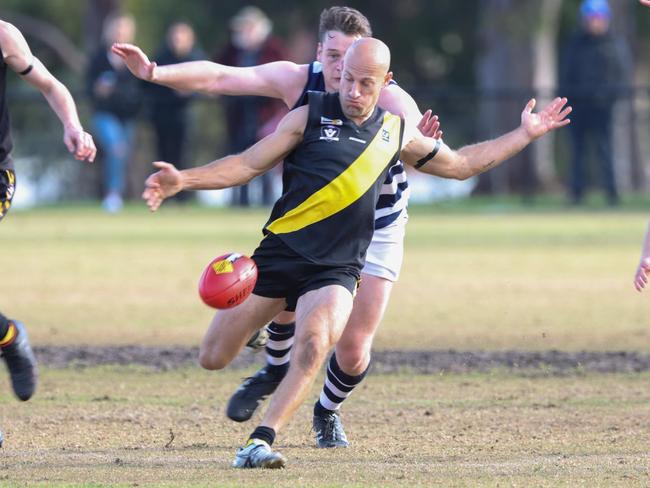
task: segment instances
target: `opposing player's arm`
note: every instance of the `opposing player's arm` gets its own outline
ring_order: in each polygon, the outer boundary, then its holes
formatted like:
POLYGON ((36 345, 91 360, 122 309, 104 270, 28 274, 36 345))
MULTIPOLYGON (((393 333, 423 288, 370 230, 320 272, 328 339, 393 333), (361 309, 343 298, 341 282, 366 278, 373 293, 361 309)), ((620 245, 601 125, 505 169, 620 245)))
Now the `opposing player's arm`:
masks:
POLYGON ((408 126, 416 126, 422 135, 439 139, 442 137, 443 133, 440 129, 440 125, 437 115, 432 115, 431 111, 427 110, 423 116, 415 100, 404 90, 398 84, 390 84, 381 90, 378 105, 385 110, 403 118, 408 126))
POLYGON ((497 166, 523 149, 533 141, 551 131, 569 124, 570 120, 566 118, 571 111, 571 107, 566 106, 567 100, 563 98, 557 98, 537 114, 532 112, 536 103, 534 99, 530 100, 521 114, 521 125, 516 129, 495 139, 467 146, 455 151, 439 140, 417 136, 413 128, 408 129, 405 138, 407 142, 402 151, 401 157, 404 162, 426 173, 443 177, 463 180, 486 171, 497 166))
POLYGON ((207 61, 196 61, 160 66, 150 60, 140 48, 131 44, 113 44, 112 51, 123 59, 131 72, 138 78, 179 90, 198 92, 208 95, 240 95, 261 96, 282 99, 290 108, 298 97, 307 79, 308 65, 300 65, 287 61, 279 61, 251 67, 234 67, 207 61))
POLYGON ((26 81, 38 89, 43 95, 63 125, 64 131, 64 142, 69 151, 79 160, 94 161, 96 150, 92 137, 88 133, 84 132, 78 116, 74 101, 68 89, 50 73, 47 69, 38 59, 34 57, 22 33, 14 26, 5 22, 0 22, 0 42, 5 63, 26 81))
POLYGON ((146 181, 143 196, 151 211, 155 211, 165 199, 183 190, 221 189, 244 184, 275 166, 287 156, 302 140, 308 116, 308 105, 289 112, 279 124, 275 132, 266 137, 242 153, 225 157, 199 167, 178 171, 172 164, 165 162, 153 162, 159 171, 148 177, 146 181))

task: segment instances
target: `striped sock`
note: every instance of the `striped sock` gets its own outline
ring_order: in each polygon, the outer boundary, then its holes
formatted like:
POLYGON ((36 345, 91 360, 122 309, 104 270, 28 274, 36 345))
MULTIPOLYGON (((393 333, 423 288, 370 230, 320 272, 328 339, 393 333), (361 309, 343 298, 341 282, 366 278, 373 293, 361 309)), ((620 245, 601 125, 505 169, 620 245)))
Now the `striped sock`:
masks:
POLYGON ((294 341, 295 323, 285 324, 278 324, 272 321, 267 327, 269 335, 265 348, 266 352, 267 365, 266 367, 270 372, 282 375, 286 374, 289 366, 291 348, 294 341))
POLYGON ((332 354, 328 366, 324 385, 319 398, 315 406, 315 410, 322 409, 330 411, 337 411, 343 402, 352 392, 357 385, 360 384, 366 375, 368 368, 359 375, 355 376, 348 375, 342 371, 336 360, 335 354, 332 354))

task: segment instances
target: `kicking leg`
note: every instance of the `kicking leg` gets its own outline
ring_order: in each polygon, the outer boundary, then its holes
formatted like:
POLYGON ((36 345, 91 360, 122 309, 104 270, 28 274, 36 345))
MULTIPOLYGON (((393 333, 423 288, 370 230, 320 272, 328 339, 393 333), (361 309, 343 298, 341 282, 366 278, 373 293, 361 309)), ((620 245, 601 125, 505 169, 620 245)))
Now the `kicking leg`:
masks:
MULTIPOLYGON (((296 318, 297 322, 293 359, 286 375, 274 395, 261 423, 251 435, 246 446, 239 452, 234 464, 235 467, 264 467, 264 461, 272 462, 272 456, 281 456, 270 450, 278 430, 285 425, 308 393, 330 347, 337 342, 349 316, 352 306, 352 295, 345 287, 337 285, 331 285, 303 294, 298 301, 296 318), (263 456, 256 457, 256 453, 263 453, 263 456)), ((282 457, 282 461, 277 460, 283 467, 284 461, 282 457)))
POLYGON ((216 313, 202 341, 199 356, 199 362, 203 368, 211 370, 222 369, 231 362, 245 345, 248 339, 254 331, 259 329, 284 308, 286 304, 284 299, 262 297, 252 294, 246 301, 234 308, 220 311, 216 313))

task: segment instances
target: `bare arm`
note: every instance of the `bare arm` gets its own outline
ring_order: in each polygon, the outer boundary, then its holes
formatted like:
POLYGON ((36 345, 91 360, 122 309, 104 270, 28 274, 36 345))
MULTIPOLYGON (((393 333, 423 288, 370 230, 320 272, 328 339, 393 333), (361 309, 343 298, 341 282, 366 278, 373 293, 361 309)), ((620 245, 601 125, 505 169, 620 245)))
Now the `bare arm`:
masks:
POLYGON ((112 51, 123 59, 131 72, 137 77, 144 80, 173 88, 177 90, 198 92, 208 95, 249 95, 270 97, 283 100, 288 107, 292 107, 302 91, 307 79, 308 65, 300 65, 287 61, 279 61, 252 67, 232 67, 208 61, 196 61, 160 66, 150 61, 146 55, 139 47, 129 44, 113 44, 112 51))
POLYGON ((650 7, 650 0, 640 0, 640 3, 645 6, 650 7))
POLYGON ((439 130, 440 126, 437 115, 432 115, 432 111, 428 110, 423 115, 414 99, 404 90, 399 86, 395 84, 391 84, 381 90, 378 105, 383 109, 391 113, 399 116, 403 118, 408 126, 416 126, 422 135, 439 139, 443 136, 443 132, 439 130))
POLYGON ((563 98, 557 98, 539 113, 531 112, 535 106, 535 99, 528 102, 521 115, 521 125, 516 129, 498 138, 480 143, 467 146, 455 151, 443 143, 429 138, 415 137, 405 146, 402 152, 402 159, 405 163, 417 167, 420 171, 442 177, 462 180, 486 171, 497 166, 507 159, 518 153, 533 141, 547 133, 568 124, 570 120, 566 118, 571 111, 571 107, 566 106, 567 100, 563 98), (433 152, 435 155, 426 160, 433 152), (427 161, 420 164, 423 159, 427 161))
POLYGON ((20 31, 11 24, 4 22, 0 22, 0 42, 5 61, 9 67, 41 92, 63 125, 64 131, 64 142, 68 150, 79 160, 94 161, 96 150, 92 137, 82 129, 77 112, 75 103, 68 89, 50 73, 47 69, 38 59, 34 57, 26 41, 20 31))
POLYGON ((200 167, 179 171, 171 164, 166 162, 156 162, 152 163, 160 170, 147 178, 143 197, 152 211, 156 210, 165 199, 183 190, 221 189, 244 184, 259 175, 267 171, 284 159, 302 140, 308 116, 308 105, 289 112, 282 120, 274 133, 266 137, 242 153, 224 157, 200 167))

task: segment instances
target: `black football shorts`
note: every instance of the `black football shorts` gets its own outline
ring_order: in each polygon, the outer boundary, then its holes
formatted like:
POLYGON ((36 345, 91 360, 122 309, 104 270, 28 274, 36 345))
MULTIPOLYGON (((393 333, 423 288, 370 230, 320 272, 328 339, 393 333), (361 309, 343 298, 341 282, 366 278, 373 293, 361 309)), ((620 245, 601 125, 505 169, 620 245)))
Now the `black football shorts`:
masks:
POLYGON ((344 287, 354 295, 358 286, 360 278, 360 270, 353 267, 345 267, 316 264, 299 255, 289 247, 278 237, 269 233, 262 241, 252 256, 258 268, 258 278, 253 293, 259 296, 270 298, 285 298, 287 302, 287 311, 295 311, 296 304, 299 297, 310 291, 331 285, 339 285, 344 287))
POLYGON ((11 205, 15 190, 15 174, 13 170, 5 169, 0 169, 0 222, 7 213, 11 205))

